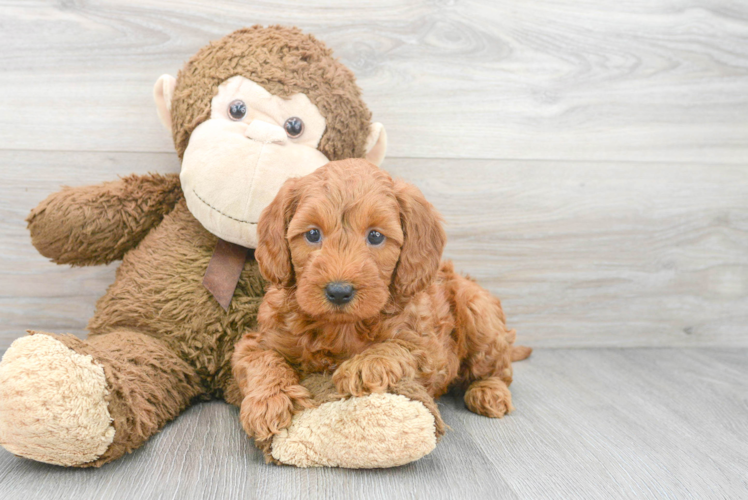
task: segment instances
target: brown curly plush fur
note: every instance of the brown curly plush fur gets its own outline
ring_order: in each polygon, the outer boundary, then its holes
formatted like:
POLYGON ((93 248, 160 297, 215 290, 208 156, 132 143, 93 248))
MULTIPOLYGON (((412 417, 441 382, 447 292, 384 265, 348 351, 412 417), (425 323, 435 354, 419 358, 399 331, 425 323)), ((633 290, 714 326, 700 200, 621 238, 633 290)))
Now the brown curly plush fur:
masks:
MULTIPOLYGON (((230 357, 241 334, 256 327, 256 315, 266 287, 255 260, 247 260, 229 309, 226 313, 201 283, 217 241, 187 210, 177 175, 132 176, 99 185, 65 189, 48 197, 27 218, 33 244, 41 254, 60 264, 95 265, 122 259, 115 281, 100 300, 89 323, 90 337, 85 341, 47 333, 80 354, 89 354, 104 368, 109 392, 109 409, 115 429, 115 441, 101 458, 82 466, 99 466, 137 447, 197 398, 221 397, 237 406, 242 400, 230 369, 230 357)), ((171 109, 174 141, 180 159, 196 126, 209 117, 211 102, 220 83, 235 75, 247 77, 277 96, 305 93, 325 117, 327 126, 318 149, 330 159, 363 156, 371 118, 352 73, 332 57, 332 53, 321 42, 295 28, 256 26, 236 31, 200 50, 179 73, 171 109)))
POLYGON ((289 179, 259 220, 257 258, 263 275, 272 283, 258 312, 259 331, 246 334, 237 347, 232 361, 234 373, 244 398, 241 414, 242 424, 249 434, 265 440, 289 424, 294 412, 310 405, 310 393, 299 380, 310 373, 333 373, 333 380, 340 394, 357 396, 386 391, 407 379, 419 382, 433 398, 441 395, 455 382, 467 388, 465 403, 472 412, 499 418, 513 409, 508 385, 512 382, 512 357, 530 355, 526 347, 513 354, 514 330, 507 329, 500 302, 477 284, 455 272, 450 261, 440 262, 446 237, 435 209, 414 186, 398 181, 365 160, 347 160, 330 163, 302 179, 289 179), (355 290, 352 301, 338 306, 326 298, 325 287, 332 282, 350 283, 355 290), (374 228, 387 238, 377 247, 367 243, 367 233, 374 228), (304 234, 311 228, 318 228, 323 237, 319 243, 308 243, 304 234))
POLYGON ((218 86, 228 78, 239 75, 252 80, 274 95, 285 97, 304 92, 325 117, 327 127, 318 148, 330 160, 363 157, 365 143, 369 133, 371 114, 361 98, 361 92, 351 71, 332 56, 332 51, 316 38, 297 29, 279 26, 262 27, 258 25, 236 31, 206 46, 193 56, 179 73, 172 103, 173 136, 178 155, 181 159, 193 129, 209 118, 212 98, 216 95, 218 86))
POLYGON ((72 262, 78 265, 97 264, 103 260, 99 249, 109 237, 109 248, 126 247, 115 281, 97 304, 95 313, 89 322, 90 334, 86 342, 73 337, 49 334, 78 353, 89 354, 104 367, 110 394, 109 409, 116 432, 115 441, 105 455, 85 466, 97 466, 112 460, 137 447, 197 398, 221 397, 237 406, 241 401, 228 361, 242 332, 256 327, 256 316, 265 286, 255 260, 247 260, 227 314, 202 285, 202 278, 217 241, 188 211, 174 176, 133 176, 111 183, 67 189, 52 195, 30 214, 28 221, 33 243, 42 254, 56 262, 72 262), (66 219, 70 212, 91 215, 96 231, 74 218, 66 219), (140 198, 138 185, 149 195, 140 198), (122 192, 131 195, 122 200, 122 192), (126 245, 119 242, 129 237, 126 245))
POLYGON ((90 355, 104 367, 109 393, 106 399, 115 430, 114 440, 105 453, 89 466, 98 466, 137 448, 161 428, 164 422, 175 418, 195 398, 204 392, 201 381, 192 366, 180 359, 175 359, 172 351, 162 342, 155 338, 134 331, 120 330, 107 335, 92 336, 85 342, 72 335, 47 334, 80 354, 90 355))
POLYGON ((84 265, 102 265, 121 259, 127 251, 132 249, 149 231, 160 223, 166 213, 170 212, 182 196, 178 175, 156 175, 146 176, 127 176, 118 181, 103 183, 95 189, 67 188, 50 196, 38 205, 27 218, 33 243, 41 254, 49 257, 59 264, 84 265))

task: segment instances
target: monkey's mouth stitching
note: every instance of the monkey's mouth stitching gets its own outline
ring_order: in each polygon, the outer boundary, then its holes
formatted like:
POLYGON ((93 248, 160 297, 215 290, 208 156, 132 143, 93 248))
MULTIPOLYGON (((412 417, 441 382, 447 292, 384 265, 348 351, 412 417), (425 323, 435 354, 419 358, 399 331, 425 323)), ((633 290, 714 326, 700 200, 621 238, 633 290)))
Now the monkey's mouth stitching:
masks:
POLYGON ((215 207, 205 200, 196 192, 193 187, 192 191, 195 196, 208 207, 222 215, 228 218, 236 221, 242 223, 254 225, 257 225, 257 222, 253 222, 245 220, 239 219, 223 212, 215 207))

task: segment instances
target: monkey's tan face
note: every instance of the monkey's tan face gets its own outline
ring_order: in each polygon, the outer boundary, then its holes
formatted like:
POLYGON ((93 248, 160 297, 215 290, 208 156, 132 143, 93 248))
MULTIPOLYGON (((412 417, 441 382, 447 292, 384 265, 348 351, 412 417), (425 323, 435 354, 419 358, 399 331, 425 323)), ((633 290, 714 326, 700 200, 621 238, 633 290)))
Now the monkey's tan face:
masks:
POLYGON ((255 248, 257 244, 256 226, 261 212, 273 199, 286 179, 305 175, 328 163, 328 159, 317 149, 327 123, 318 109, 305 94, 296 94, 286 100, 271 94, 259 85, 241 76, 235 76, 222 83, 212 101, 211 117, 193 130, 183 157, 180 178, 188 208, 206 229, 223 239, 246 247, 255 248))

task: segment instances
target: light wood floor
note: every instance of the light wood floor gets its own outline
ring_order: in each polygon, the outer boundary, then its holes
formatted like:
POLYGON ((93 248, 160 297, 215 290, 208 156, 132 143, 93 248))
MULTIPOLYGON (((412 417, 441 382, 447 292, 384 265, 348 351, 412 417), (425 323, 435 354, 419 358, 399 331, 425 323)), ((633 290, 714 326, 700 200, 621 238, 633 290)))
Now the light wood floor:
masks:
POLYGON ((19 459, 0 449, 0 498, 748 498, 748 4, 740 0, 611 0, 337 1, 309 0, 253 2, 170 0, 51 1, 0 0, 0 354, 28 328, 83 335, 95 302, 112 281, 116 267, 70 268, 49 263, 31 247, 23 219, 31 208, 61 186, 103 182, 131 172, 177 172, 179 167, 170 139, 156 118, 150 88, 161 73, 175 74, 187 58, 207 42, 240 27, 257 23, 297 25, 321 37, 356 74, 375 119, 386 124, 390 143, 385 169, 418 185, 445 216, 449 237, 446 256, 502 299, 510 323, 535 351, 531 360, 515 365, 515 414, 497 422, 469 413, 455 394, 442 398, 441 409, 451 430, 431 455, 412 465, 387 471, 303 470, 265 465, 237 424, 235 410, 219 402, 200 404, 181 416, 141 450, 99 470, 69 470, 19 459))

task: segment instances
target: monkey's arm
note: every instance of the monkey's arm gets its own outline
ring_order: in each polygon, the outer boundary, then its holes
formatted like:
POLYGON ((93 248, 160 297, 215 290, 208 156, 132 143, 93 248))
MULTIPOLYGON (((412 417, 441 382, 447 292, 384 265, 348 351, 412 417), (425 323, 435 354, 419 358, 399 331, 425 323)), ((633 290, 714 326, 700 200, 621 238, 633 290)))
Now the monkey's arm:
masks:
POLYGON ((51 195, 32 210, 26 220, 30 231, 33 244, 42 255, 51 259, 57 264, 88 265, 107 264, 122 257, 126 251, 131 249, 172 210, 182 195, 178 174, 149 174, 140 176, 130 175, 119 180, 95 185, 64 189, 51 195))

